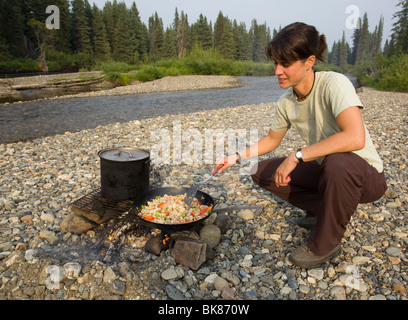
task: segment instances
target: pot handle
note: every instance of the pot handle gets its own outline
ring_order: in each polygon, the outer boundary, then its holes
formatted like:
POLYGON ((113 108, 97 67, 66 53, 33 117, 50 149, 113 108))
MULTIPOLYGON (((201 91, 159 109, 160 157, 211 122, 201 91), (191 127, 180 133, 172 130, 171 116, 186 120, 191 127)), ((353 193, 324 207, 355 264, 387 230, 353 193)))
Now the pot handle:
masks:
POLYGON ((120 150, 118 153, 119 158, 121 156, 119 155, 123 152, 129 153, 128 154, 131 159, 132 157, 133 159, 133 154, 130 152, 126 150, 120 150))

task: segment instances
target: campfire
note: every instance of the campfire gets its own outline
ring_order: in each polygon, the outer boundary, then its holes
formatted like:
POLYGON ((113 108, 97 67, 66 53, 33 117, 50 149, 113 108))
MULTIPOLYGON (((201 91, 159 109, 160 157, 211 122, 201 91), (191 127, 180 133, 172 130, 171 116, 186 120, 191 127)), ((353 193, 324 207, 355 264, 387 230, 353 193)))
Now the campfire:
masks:
MULTIPOLYGON (((141 205, 150 199, 167 194, 173 195, 186 193, 189 188, 161 188, 150 190, 146 186, 145 179, 143 183, 144 197, 121 199, 116 193, 110 190, 115 196, 110 198, 103 189, 98 189, 73 202, 70 206, 71 212, 61 224, 61 231, 78 235, 86 233, 94 234, 89 245, 93 254, 92 258, 97 259, 106 263, 111 263, 125 259, 134 262, 145 261, 153 256, 160 256, 163 251, 170 250, 177 263, 187 266, 194 270, 198 270, 203 262, 213 258, 213 248, 220 242, 221 234, 227 230, 228 219, 224 212, 240 210, 245 207, 235 207, 214 210, 208 216, 197 221, 178 224, 162 224, 146 221, 139 216, 141 205)), ((196 195, 207 206, 215 207, 216 201, 208 194, 198 191, 196 195)), ((129 159, 133 159, 131 148, 126 148, 126 152, 122 151, 114 154, 115 159, 123 154, 129 159)), ((258 207, 246 207, 250 209, 263 209, 258 207)), ((119 170, 118 164, 115 162, 115 170, 119 170)), ((106 167, 110 165, 105 163, 106 167)))
POLYGON ((111 263, 118 260, 125 259, 136 262, 150 254, 158 256, 164 251, 171 249, 175 259, 196 269, 211 256, 208 252, 212 249, 207 247, 205 241, 200 241, 199 235, 203 225, 198 223, 192 227, 194 228, 174 231, 170 229, 165 231, 149 227, 141 224, 133 208, 133 201, 113 201, 102 196, 100 190, 97 190, 75 201, 70 205, 71 213, 63 224, 65 232, 71 232, 79 235, 92 230, 95 234, 90 252, 94 252, 93 257, 107 263, 111 263))

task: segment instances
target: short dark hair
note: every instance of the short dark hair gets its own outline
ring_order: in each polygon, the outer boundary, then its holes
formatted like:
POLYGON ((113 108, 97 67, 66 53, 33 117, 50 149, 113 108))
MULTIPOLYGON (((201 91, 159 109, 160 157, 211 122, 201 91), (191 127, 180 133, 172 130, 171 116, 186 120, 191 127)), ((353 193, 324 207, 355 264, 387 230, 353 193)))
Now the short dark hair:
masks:
POLYGON ((300 22, 296 22, 287 26, 279 32, 269 44, 267 50, 267 57, 276 62, 282 64, 291 64, 299 60, 306 61, 310 56, 314 55, 319 61, 325 61, 324 55, 327 49, 327 44, 325 35, 320 35, 314 26, 309 25, 300 22))

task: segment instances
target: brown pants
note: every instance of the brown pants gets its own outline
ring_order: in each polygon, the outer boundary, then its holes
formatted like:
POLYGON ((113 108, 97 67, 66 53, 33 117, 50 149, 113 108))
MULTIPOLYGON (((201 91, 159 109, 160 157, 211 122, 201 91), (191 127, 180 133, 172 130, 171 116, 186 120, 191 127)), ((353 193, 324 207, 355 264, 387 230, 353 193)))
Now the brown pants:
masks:
POLYGON ((317 223, 309 236, 307 243, 310 249, 316 254, 322 256, 327 254, 340 244, 347 226, 359 203, 368 203, 380 199, 384 194, 387 188, 386 181, 384 173, 380 173, 363 159, 354 153, 340 153, 327 156, 321 165, 315 161, 299 164, 291 174, 291 183, 286 187, 277 187, 274 182, 275 171, 286 158, 271 159, 259 163, 256 173, 251 176, 255 183, 293 205, 306 211, 309 216, 317 216, 317 223))

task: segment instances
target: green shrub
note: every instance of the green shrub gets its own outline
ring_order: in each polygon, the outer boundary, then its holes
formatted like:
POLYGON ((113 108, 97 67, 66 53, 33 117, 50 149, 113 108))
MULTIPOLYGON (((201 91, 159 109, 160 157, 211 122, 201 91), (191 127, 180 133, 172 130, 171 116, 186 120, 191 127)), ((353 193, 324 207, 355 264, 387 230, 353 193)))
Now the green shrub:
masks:
POLYGON ((40 72, 41 70, 38 61, 37 61, 30 59, 26 59, 20 58, 22 59, 15 59, 7 61, 0 61, 0 73, 7 73, 26 72, 40 72))
POLYGON ((406 54, 397 55, 387 58, 380 54, 376 58, 374 62, 367 63, 355 70, 356 77, 361 84, 365 86, 373 87, 379 90, 390 91, 408 92, 408 55, 406 54))
POLYGON ((119 72, 124 73, 137 69, 137 66, 128 64, 129 63, 110 61, 111 62, 103 61, 98 61, 92 69, 98 71, 102 71, 106 73, 113 72, 119 72))
POLYGON ((137 78, 131 74, 126 74, 118 72, 109 72, 105 74, 105 79, 113 83, 114 83, 125 86, 130 84, 131 80, 133 80, 137 78))
POLYGON ((162 78, 164 77, 164 73, 158 68, 154 66, 149 65, 145 65, 137 72, 136 79, 143 82, 151 81, 162 78))

